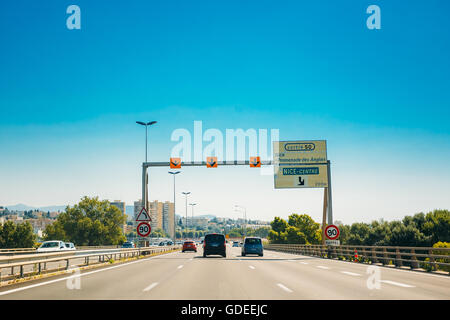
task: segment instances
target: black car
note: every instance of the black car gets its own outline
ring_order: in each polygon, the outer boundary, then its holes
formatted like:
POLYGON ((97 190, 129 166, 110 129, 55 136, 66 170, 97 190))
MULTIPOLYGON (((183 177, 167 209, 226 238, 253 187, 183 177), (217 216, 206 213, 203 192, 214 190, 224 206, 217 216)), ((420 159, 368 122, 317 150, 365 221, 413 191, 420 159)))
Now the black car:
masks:
POLYGON ((205 235, 203 242, 203 257, 207 257, 205 256, 213 254, 221 255, 226 258, 226 243, 225 236, 222 234, 213 233, 215 234, 209 234, 205 235))

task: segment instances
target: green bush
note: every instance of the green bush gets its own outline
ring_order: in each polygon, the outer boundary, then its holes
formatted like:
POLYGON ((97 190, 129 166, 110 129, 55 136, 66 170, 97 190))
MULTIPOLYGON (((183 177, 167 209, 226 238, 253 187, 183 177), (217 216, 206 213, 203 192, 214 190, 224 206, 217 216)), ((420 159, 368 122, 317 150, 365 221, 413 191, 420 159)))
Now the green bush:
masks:
MULTIPOLYGON (((450 263, 450 252, 445 250, 433 250, 433 254, 442 255, 449 255, 449 258, 439 258, 435 259, 436 262, 449 263, 450 263)), ((450 243, 446 242, 438 242, 433 245, 433 248, 450 248, 450 243)), ((438 270, 450 272, 450 266, 436 265, 436 266, 438 270)))

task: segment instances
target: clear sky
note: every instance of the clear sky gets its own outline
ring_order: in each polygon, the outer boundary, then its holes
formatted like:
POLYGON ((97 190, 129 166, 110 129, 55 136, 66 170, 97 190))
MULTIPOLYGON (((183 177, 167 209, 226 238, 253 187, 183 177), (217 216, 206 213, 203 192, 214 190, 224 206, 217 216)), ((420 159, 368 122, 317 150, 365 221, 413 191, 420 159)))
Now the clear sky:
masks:
MULTIPOLYGON (((17 1, 0 3, 0 205, 23 203, 33 206, 75 204, 84 194, 111 200, 120 199, 130 205, 141 197, 141 164, 144 159, 145 129, 134 122, 158 120, 149 130, 149 161, 168 161, 171 149, 177 144, 169 139, 174 129, 183 128, 193 132, 194 120, 202 121, 204 130, 214 128, 224 133, 226 129, 279 129, 281 140, 326 139, 331 162, 334 219, 348 223, 378 219, 393 220, 418 212, 450 207, 450 25, 448 21, 450 2, 445 0, 381 1, 272 1, 263 0, 173 1, 17 1), (67 6, 77 4, 81 10, 81 31, 66 28, 67 6), (366 8, 373 3, 381 8, 381 30, 368 30, 366 8)), ((319 189, 274 190, 272 178, 245 167, 213 169, 185 168, 177 177, 177 213, 185 214, 184 199, 180 191, 192 191, 190 202, 196 202, 195 214, 240 217, 232 210, 235 204, 246 207, 248 218, 270 220, 275 216, 287 217, 292 212, 309 214, 317 221, 321 220, 323 190, 319 189)), ((172 200, 173 180, 165 168, 150 170, 150 200, 172 200)))

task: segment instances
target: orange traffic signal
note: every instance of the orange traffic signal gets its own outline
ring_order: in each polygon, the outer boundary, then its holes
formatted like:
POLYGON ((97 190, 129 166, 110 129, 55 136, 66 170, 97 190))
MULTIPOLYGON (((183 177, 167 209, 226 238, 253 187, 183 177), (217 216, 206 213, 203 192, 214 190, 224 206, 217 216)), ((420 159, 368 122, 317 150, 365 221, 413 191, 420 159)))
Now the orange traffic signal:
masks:
POLYGON ((259 156, 255 157, 250 157, 250 162, 249 160, 250 167, 254 168, 259 167, 261 167, 261 163, 260 158, 259 156))
POLYGON ((206 164, 208 168, 217 168, 217 157, 207 157, 207 159, 206 164))
POLYGON ((170 158, 170 168, 173 169, 177 168, 181 168, 181 158, 170 158))

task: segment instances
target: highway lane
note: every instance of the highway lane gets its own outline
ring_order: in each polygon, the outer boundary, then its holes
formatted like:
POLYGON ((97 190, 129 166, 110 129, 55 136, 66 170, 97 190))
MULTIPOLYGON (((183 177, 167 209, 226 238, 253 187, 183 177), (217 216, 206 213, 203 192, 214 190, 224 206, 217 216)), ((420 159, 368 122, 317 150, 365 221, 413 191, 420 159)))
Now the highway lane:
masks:
POLYGON ((99 269, 82 272, 80 279, 80 289, 67 289, 67 276, 0 288, 0 299, 181 299, 196 300, 235 299, 243 300, 250 299, 390 299, 450 299, 450 277, 402 270, 379 267, 379 290, 375 282, 367 280, 374 277, 367 273, 368 265, 359 264, 277 252, 266 250, 264 257, 251 256, 241 257, 239 248, 227 246, 227 259, 220 256, 211 256, 203 259, 201 249, 196 253, 189 252, 183 253, 179 252, 167 254, 99 269))

